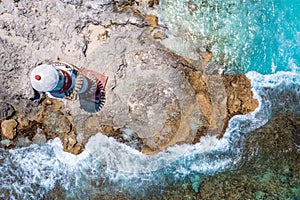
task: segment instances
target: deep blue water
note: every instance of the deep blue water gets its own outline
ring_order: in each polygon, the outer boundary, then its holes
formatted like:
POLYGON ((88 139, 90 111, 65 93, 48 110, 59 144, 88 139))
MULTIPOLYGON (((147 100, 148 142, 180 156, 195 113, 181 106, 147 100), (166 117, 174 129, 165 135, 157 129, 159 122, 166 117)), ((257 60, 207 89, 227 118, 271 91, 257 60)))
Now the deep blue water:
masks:
POLYGON ((186 0, 161 0, 160 21, 166 24, 175 38, 183 38, 187 43, 185 47, 172 45, 173 50, 186 55, 191 53, 185 49, 208 48, 213 52, 217 63, 226 67, 227 72, 244 72, 251 81, 254 93, 260 104, 256 111, 246 115, 236 116, 231 120, 224 136, 221 140, 211 137, 205 137, 196 145, 181 145, 169 148, 167 152, 160 153, 154 156, 147 156, 127 146, 100 134, 92 137, 83 153, 77 156, 63 152, 61 142, 57 139, 41 145, 34 145, 13 150, 0 150, 0 182, 6 184, 0 184, 0 198, 23 199, 42 199, 57 185, 67 191, 66 199, 91 198, 95 195, 106 195, 124 193, 145 197, 153 192, 163 191, 164 186, 178 182, 187 178, 187 183, 197 185, 198 174, 209 175, 219 172, 234 169, 239 162, 243 151, 243 143, 251 131, 265 124, 272 116, 274 111, 289 112, 299 112, 300 98, 299 50, 300 42, 300 0, 285 1, 235 0, 228 1, 214 0, 190 1, 198 8, 191 13, 186 0), (294 100, 290 100, 289 96, 283 99, 278 97, 283 90, 289 91, 294 100), (272 88, 272 92, 266 92, 265 88, 272 88))

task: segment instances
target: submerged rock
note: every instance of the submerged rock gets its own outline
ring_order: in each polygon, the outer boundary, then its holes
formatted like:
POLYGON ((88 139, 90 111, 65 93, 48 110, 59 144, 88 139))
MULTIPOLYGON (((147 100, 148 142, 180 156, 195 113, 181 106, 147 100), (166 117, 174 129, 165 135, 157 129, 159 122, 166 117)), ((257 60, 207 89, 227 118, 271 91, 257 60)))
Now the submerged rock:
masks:
POLYGON ((299 161, 300 157, 299 146, 299 140, 297 141, 300 131, 300 127, 297 123, 299 117, 292 114, 288 114, 277 113, 273 117, 267 124, 251 132, 245 143, 245 151, 241 163, 237 169, 233 171, 229 171, 218 173, 208 177, 205 177, 202 183, 200 192, 197 196, 197 199, 220 199, 224 198, 235 199, 283 199, 297 199, 300 193, 299 188, 299 180, 300 168, 299 161))
POLYGON ((246 114, 255 110, 258 105, 258 101, 257 100, 252 98, 253 94, 251 90, 251 84, 249 79, 244 75, 235 76, 231 75, 229 75, 224 77, 224 83, 228 97, 227 105, 228 111, 228 116, 232 116, 236 114, 246 114))
POLYGON ((201 183, 202 183, 200 175, 195 175, 191 177, 190 180, 192 184, 192 188, 194 191, 194 192, 198 193, 200 190, 201 183))
MULTIPOLYGON (((265 125, 251 134, 245 145, 245 150, 249 156, 247 159, 256 162, 260 162, 269 160, 279 159, 286 154, 287 155, 294 155, 295 159, 300 157, 300 153, 295 153, 295 152, 299 151, 299 146, 300 142, 299 138, 300 128, 300 124, 296 122, 298 121, 300 116, 296 116, 292 114, 286 114, 282 115, 277 114, 265 125), (261 155, 258 157, 256 157, 257 154, 261 155), (291 153, 293 152, 296 154, 291 153)), ((300 167, 297 166, 297 169, 300 173, 300 167)))

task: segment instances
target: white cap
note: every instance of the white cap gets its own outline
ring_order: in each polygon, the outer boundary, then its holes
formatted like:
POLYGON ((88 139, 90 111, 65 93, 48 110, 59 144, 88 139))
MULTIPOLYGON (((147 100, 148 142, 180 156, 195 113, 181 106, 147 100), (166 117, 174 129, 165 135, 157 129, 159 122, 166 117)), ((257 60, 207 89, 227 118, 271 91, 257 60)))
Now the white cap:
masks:
POLYGON ((33 69, 30 74, 30 80, 32 87, 36 90, 40 92, 47 92, 51 91, 57 86, 59 79, 59 74, 58 72, 53 66, 45 64, 42 64, 33 69))

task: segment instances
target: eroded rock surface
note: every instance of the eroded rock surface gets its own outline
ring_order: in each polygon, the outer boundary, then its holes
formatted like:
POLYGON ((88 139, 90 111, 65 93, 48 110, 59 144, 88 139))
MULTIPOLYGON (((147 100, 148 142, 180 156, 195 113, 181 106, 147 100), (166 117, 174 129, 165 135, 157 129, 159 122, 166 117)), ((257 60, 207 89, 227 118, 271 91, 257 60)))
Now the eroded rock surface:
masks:
MULTIPOLYGON (((100 132, 143 152, 149 154, 157 153, 174 144, 191 143, 198 142, 201 136, 209 134, 222 136, 229 120, 234 114, 244 114, 254 110, 257 105, 257 101, 253 99, 249 80, 244 76, 221 76, 212 60, 211 52, 198 52, 199 60, 192 60, 179 57, 164 47, 158 42, 167 37, 163 31, 165 27, 158 25, 158 19, 155 15, 143 13, 132 5, 138 2, 130 1, 119 2, 106 0, 94 2, 78 1, 67 1, 47 2, 23 0, 12 2, 6 2, 0 6, 0 51, 1 58, 0 93, 1 101, 10 103, 18 113, 14 115, 6 113, 4 119, 13 117, 17 124, 14 128, 15 136, 6 137, 2 130, 2 139, 9 138, 2 143, 9 147, 20 146, 34 142, 38 143, 58 137, 62 140, 65 150, 76 154, 80 153, 84 145, 93 134, 100 132), (40 102, 28 100, 35 95, 29 84, 28 74, 33 66, 49 59, 58 59, 99 72, 109 77, 106 87, 106 102, 103 109, 98 113, 88 113, 80 108, 79 102, 64 100, 60 102, 42 98, 40 102)), ((149 8, 157 7, 158 1, 149 2, 149 8)))
POLYGON ((1 127, 2 135, 4 138, 10 139, 14 139, 14 137, 15 137, 17 133, 16 132, 17 122, 15 120, 11 119, 10 120, 6 120, 1 123, 1 127))

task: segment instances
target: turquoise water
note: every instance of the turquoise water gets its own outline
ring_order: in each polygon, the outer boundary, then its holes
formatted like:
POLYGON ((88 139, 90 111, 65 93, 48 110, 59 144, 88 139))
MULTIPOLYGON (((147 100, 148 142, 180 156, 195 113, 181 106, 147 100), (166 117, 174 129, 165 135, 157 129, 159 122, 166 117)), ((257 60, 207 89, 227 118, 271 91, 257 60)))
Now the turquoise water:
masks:
POLYGON ((231 0, 227 1, 219 0, 161 0, 161 6, 160 20, 168 27, 170 34, 174 34, 178 37, 189 38, 191 48, 203 50, 206 49, 210 51, 214 54, 214 58, 221 66, 225 67, 228 73, 245 73, 249 71, 256 71, 263 74, 267 74, 274 73, 278 71, 299 71, 300 61, 300 0, 231 0))
POLYGON ((39 199, 48 198, 50 193, 59 199, 100 199, 112 196, 123 195, 140 199, 150 199, 166 191, 168 186, 182 183, 182 187, 190 187, 196 192, 200 190, 202 177, 237 169, 242 159, 244 144, 250 132, 266 124, 275 112, 300 114, 300 110, 299 37, 299 19, 300 9, 299 0, 285 1, 234 0, 228 1, 209 0, 205 1, 190 1, 196 5, 188 7, 188 1, 182 0, 161 0, 161 7, 160 20, 168 26, 169 33, 174 34, 176 38, 184 37, 192 49, 210 49, 214 54, 214 59, 220 66, 225 67, 228 73, 245 73, 251 81, 255 98, 259 99, 260 105, 254 112, 232 118, 223 138, 219 140, 214 137, 205 137, 196 145, 178 145, 154 156, 148 156, 101 134, 94 135, 88 143, 84 152, 77 156, 64 152, 61 142, 57 139, 40 145, 35 144, 27 147, 11 150, 0 149, 0 182, 6 184, 0 184, 0 199, 39 199))

